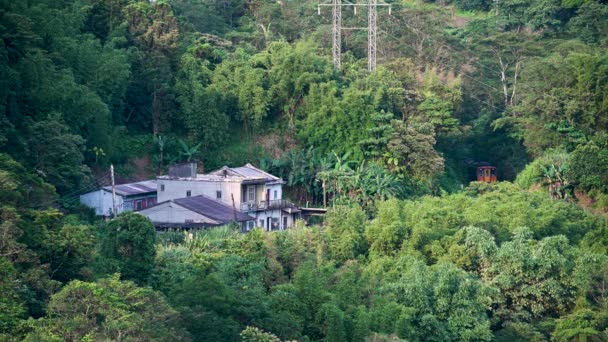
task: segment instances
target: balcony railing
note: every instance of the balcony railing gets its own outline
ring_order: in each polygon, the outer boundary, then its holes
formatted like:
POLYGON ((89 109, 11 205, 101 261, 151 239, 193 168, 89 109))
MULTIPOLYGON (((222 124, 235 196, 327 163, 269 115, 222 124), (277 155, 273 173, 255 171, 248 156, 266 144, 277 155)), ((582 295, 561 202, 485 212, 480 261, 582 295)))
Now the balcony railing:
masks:
POLYGON ((286 208, 291 206, 292 204, 285 200, 272 200, 268 201, 251 202, 241 203, 241 211, 246 212, 255 211, 272 210, 276 210, 286 208))

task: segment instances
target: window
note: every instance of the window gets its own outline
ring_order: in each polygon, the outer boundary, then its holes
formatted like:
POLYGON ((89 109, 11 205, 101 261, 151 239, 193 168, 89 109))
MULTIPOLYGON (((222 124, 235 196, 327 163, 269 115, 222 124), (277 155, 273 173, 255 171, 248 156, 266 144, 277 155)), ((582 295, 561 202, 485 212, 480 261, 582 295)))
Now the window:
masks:
POLYGON ((221 199, 222 197, 222 192, 220 191, 216 191, 216 197, 217 199, 221 199))
POLYGON ((160 185, 160 189, 161 193, 163 191, 165 191, 165 185, 163 184, 160 185))
POLYGON ((259 227, 264 228, 264 221, 265 220, 261 219, 259 221, 259 227))
POLYGON ((275 217, 271 218, 271 230, 279 230, 279 222, 280 222, 279 218, 273 218, 275 217))
POLYGON ((136 209, 137 210, 141 210, 142 208, 142 201, 139 201, 139 200, 135 202, 136 206, 135 205, 136 209))
POLYGON ((253 202, 255 201, 255 186, 249 186, 247 190, 247 197, 248 201, 253 202))
POLYGON ((247 231, 249 231, 254 228, 255 221, 248 221, 247 224, 247 231))
POLYGON ((278 191, 276 190, 274 190, 274 200, 277 200, 278 198, 278 191))
POLYGON ((186 197, 191 197, 191 192, 189 189, 186 193, 186 197))
POLYGON ((286 229, 287 227, 287 216, 283 216, 283 229, 286 229))

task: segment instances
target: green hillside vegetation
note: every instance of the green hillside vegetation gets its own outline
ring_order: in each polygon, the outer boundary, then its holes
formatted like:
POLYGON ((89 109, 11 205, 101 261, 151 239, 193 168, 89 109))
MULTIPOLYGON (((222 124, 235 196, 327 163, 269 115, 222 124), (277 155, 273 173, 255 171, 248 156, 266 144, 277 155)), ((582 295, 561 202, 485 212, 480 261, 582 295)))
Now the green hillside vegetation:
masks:
MULTIPOLYGON (((367 31, 343 32, 342 69, 335 69, 331 59, 331 8, 323 7, 319 16, 316 1, 214 0, 0 0, 0 341, 107 341, 111 340, 250 341, 606 341, 608 335, 608 2, 600 0, 517 0, 391 1, 391 16, 384 7, 379 10, 378 68, 367 72, 367 31), (166 173, 171 164, 197 160, 201 172, 250 162, 286 180, 285 195, 297 203, 322 207, 324 184, 329 211, 322 225, 299 226, 286 232, 240 234, 230 226, 190 234, 179 232, 158 233, 145 217, 130 212, 105 223, 79 204, 79 195, 109 183, 107 168, 113 163, 122 182, 166 173), (497 165, 499 184, 473 182, 476 161, 497 165)), ((343 9, 344 26, 366 26, 367 13, 343 9)))

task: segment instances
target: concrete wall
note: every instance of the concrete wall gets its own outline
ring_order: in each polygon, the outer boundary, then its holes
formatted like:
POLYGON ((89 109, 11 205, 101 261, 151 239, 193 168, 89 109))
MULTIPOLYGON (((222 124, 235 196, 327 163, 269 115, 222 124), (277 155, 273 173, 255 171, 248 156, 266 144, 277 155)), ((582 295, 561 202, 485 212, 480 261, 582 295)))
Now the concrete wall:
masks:
POLYGON ((172 202, 165 202, 153 207, 142 210, 137 212, 149 218, 152 222, 159 223, 175 223, 177 224, 190 222, 195 223, 202 223, 217 224, 217 222, 211 219, 199 214, 182 207, 172 202))
POLYGON ((226 204, 232 206, 232 199, 231 195, 234 196, 235 204, 239 207, 241 203, 249 202, 247 196, 247 189, 251 186, 255 187, 255 202, 258 203, 266 200, 266 190, 270 189, 270 200, 278 200, 282 199, 282 184, 271 185, 259 184, 251 184, 243 185, 238 181, 225 181, 221 182, 194 180, 181 180, 157 179, 157 202, 160 203, 169 200, 187 197, 187 191, 191 191, 191 196, 203 195, 216 200, 217 191, 222 191, 222 196, 221 201, 226 204), (276 190, 277 198, 273 197, 276 190), (164 184, 164 191, 161 190, 164 184))
MULTIPOLYGON (((96 191, 81 195, 80 198, 80 202, 85 205, 91 208, 95 208, 96 215, 105 216, 112 216, 112 193, 102 189, 96 191)), ((119 214, 123 212, 123 199, 120 195, 116 195, 116 201, 117 213, 119 214)))
POLYGON ((270 190, 270 200, 281 200, 282 198, 282 185, 280 184, 276 184, 272 185, 268 185, 267 184, 266 189, 270 190), (275 190, 277 195, 275 199, 275 197, 275 190))
POLYGON ((266 187, 263 185, 265 184, 260 184, 256 185, 256 203, 259 203, 266 200, 266 187))
POLYGON ((232 199, 231 195, 234 196, 235 203, 238 207, 241 200, 241 190, 240 183, 236 182, 217 182, 207 181, 185 180, 177 180, 157 179, 157 194, 159 203, 169 200, 183 198, 187 197, 187 191, 191 191, 191 196, 203 195, 216 200, 218 190, 222 192, 222 197, 220 201, 228 205, 232 206, 232 199), (161 191, 163 184, 164 186, 164 191, 161 191))

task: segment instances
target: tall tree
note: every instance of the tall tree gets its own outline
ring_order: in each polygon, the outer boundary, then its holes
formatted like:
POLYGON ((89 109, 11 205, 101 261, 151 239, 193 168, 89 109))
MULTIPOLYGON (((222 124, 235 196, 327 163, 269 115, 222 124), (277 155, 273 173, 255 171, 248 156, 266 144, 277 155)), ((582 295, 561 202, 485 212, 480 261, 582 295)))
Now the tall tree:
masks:
POLYGON ((142 285, 147 284, 152 271, 154 267, 156 234, 155 229, 151 222, 144 216, 140 214, 131 212, 120 215, 117 219, 111 221, 105 225, 103 232, 101 244, 101 261, 107 271, 112 272, 120 272, 123 279, 133 280, 142 285))
POLYGON ((119 280, 117 275, 94 283, 75 281, 70 283, 52 297, 49 306, 47 318, 38 322, 34 331, 28 336, 28 340, 59 340, 76 341, 88 338, 96 340, 156 340, 179 341, 188 340, 189 335, 183 328, 178 315, 167 303, 163 296, 149 288, 139 288, 132 282, 119 280))
POLYGON ((130 36, 140 52, 132 55, 136 58, 136 77, 141 77, 144 83, 139 85, 140 89, 132 89, 132 96, 136 96, 136 91, 144 91, 147 96, 144 103, 144 113, 140 113, 145 121, 151 123, 153 135, 167 132, 170 128, 172 114, 175 110, 173 102, 174 94, 172 89, 174 81, 174 74, 172 60, 176 51, 179 34, 179 29, 177 19, 174 15, 171 6, 164 2, 155 2, 151 3, 137 2, 127 6, 124 10, 130 36))

